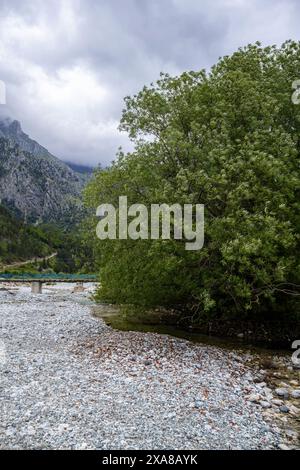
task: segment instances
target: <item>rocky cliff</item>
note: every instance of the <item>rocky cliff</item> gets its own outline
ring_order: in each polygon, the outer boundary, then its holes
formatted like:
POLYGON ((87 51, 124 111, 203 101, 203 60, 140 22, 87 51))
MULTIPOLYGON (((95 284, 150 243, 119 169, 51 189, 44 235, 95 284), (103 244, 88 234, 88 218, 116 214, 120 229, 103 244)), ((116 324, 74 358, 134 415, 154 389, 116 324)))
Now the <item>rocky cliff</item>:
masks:
POLYGON ((2 203, 29 222, 44 221, 75 221, 82 209, 81 198, 81 193, 87 176, 76 172, 63 162, 52 155, 43 147, 23 132, 19 122, 7 118, 0 121, 0 198, 2 203))

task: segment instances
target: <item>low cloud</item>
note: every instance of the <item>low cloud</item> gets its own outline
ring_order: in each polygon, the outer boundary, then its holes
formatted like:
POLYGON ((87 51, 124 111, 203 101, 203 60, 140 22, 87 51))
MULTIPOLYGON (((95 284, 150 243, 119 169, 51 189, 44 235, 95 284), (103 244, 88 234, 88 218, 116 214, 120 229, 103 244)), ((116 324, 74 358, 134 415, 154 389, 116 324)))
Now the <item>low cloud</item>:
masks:
POLYGON ((123 105, 123 97, 136 92, 144 85, 158 78, 160 71, 176 74, 186 70, 208 68, 222 55, 233 52, 237 47, 259 40, 266 44, 280 44, 289 38, 298 39, 299 5, 296 0, 255 0, 251 2, 240 0, 197 1, 193 0, 101 0, 54 0, 47 2, 40 0, 0 0, 0 79, 6 83, 8 105, 13 116, 21 121, 25 131, 59 157, 65 160, 93 165, 110 163, 120 145, 127 151, 131 145, 126 135, 120 133, 117 129, 123 105))

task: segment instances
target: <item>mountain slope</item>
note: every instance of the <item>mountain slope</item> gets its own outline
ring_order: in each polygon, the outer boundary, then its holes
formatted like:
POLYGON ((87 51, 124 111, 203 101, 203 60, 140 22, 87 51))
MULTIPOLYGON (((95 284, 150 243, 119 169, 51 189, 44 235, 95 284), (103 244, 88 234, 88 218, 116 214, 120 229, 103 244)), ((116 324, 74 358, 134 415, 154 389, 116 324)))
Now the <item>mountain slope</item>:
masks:
POLYGON ((16 261, 25 260, 31 258, 48 256, 53 252, 53 248, 48 244, 47 236, 40 228, 27 226, 20 220, 15 218, 2 206, 0 206, 0 266, 16 261))
POLYGON ((14 210, 20 216, 31 222, 40 221, 76 221, 82 209, 80 199, 81 191, 87 178, 75 172, 67 165, 49 153, 46 149, 30 138, 23 132, 19 122, 3 118, 0 122, 0 198, 3 204, 14 210))
POLYGON ((54 159, 59 163, 63 164, 61 161, 49 153, 47 149, 46 149, 35 141, 31 139, 28 135, 23 132, 19 121, 8 118, 3 118, 0 122, 0 137, 4 138, 9 139, 19 145, 21 149, 28 152, 40 157, 54 159))

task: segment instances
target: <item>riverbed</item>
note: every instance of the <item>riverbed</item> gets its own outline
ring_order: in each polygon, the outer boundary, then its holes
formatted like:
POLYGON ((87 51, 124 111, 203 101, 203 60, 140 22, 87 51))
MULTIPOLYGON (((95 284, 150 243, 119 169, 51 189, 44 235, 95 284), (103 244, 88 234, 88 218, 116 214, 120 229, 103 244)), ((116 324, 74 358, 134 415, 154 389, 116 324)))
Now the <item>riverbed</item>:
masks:
MULTIPOLYGON (((93 315, 92 284, 82 291, 72 284, 45 286, 41 295, 31 293, 29 288, 20 285, 0 291, 1 341, 2 348, 0 356, 2 405, 4 410, 1 422, 0 448, 7 449, 250 449, 297 448, 296 416, 292 416, 294 402, 284 399, 291 408, 288 413, 280 413, 278 404, 272 402, 280 399, 266 380, 268 371, 261 368, 253 353, 206 344, 196 343, 164 334, 114 330, 102 319, 93 315)), ((288 375, 286 387, 292 387, 291 379, 288 375)))

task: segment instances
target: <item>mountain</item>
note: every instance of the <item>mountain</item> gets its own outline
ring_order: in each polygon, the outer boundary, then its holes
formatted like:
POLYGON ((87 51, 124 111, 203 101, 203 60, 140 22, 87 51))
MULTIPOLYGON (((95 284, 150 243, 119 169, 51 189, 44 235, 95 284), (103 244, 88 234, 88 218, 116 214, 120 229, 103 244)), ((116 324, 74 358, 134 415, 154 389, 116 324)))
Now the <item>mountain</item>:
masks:
POLYGON ((94 168, 92 167, 87 166, 73 163, 71 162, 65 162, 65 164, 69 166, 79 177, 84 185, 88 182, 92 175, 94 171, 94 168))
POLYGON ((30 222, 50 222, 70 223, 76 221, 82 212, 81 192, 87 180, 86 175, 76 172, 63 162, 54 156, 46 149, 23 132, 21 125, 18 121, 7 118, 1 118, 0 123, 0 199, 2 203, 16 214, 30 222))
POLYGON ((85 165, 77 164, 70 162, 65 162, 68 166, 76 172, 82 174, 90 175, 93 173, 94 169, 94 167, 87 166, 85 165))

